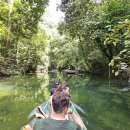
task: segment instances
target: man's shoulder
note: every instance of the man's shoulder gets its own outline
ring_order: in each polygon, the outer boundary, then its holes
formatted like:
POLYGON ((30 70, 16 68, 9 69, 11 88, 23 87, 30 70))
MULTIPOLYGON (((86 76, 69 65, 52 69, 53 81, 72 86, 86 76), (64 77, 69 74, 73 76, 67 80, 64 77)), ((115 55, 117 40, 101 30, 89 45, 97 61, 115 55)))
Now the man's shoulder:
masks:
POLYGON ((75 122, 70 120, 66 120, 68 126, 72 128, 77 130, 81 130, 81 127, 75 122))
POLYGON ((66 120, 62 121, 64 120, 60 121, 62 120, 54 120, 50 118, 44 118, 46 119, 41 119, 37 120, 37 121, 34 125, 34 130, 40 130, 46 127, 48 129, 53 129, 51 128, 55 129, 60 130, 58 129, 64 128, 66 130, 81 130, 80 126, 76 123, 74 121, 66 120))
POLYGON ((45 118, 43 119, 39 119, 34 123, 37 124, 43 124, 41 123, 49 122, 51 120, 49 118, 45 118))
POLYGON ((50 123, 49 118, 45 118, 43 119, 39 119, 35 122, 33 127, 34 129, 35 130, 44 130, 42 129, 49 125, 49 121, 50 123))

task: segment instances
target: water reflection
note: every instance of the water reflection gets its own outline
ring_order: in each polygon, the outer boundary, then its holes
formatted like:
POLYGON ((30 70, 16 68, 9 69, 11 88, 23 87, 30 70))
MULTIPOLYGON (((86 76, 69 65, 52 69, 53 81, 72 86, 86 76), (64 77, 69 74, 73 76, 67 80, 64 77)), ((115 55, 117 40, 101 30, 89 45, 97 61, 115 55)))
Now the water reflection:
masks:
POLYGON ((48 99, 50 95, 48 87, 49 85, 49 76, 46 72, 46 74, 40 73, 36 75, 38 76, 37 77, 41 82, 41 83, 37 92, 35 92, 35 97, 38 97, 40 94, 43 95, 43 99, 45 99, 41 101, 43 101, 48 99))
POLYGON ((55 74, 47 75, 48 74, 40 75, 18 76, 7 78, 1 79, 0 82, 0 130, 15 130, 20 129, 21 126, 30 121, 27 118, 29 113, 37 106, 49 97, 49 91, 52 84, 55 79, 58 79, 65 83, 69 83, 72 97, 72 101, 74 102, 83 108, 87 114, 80 113, 89 130, 117 130, 121 129, 125 130, 129 130, 130 126, 130 117, 129 119, 130 111, 130 93, 123 93, 117 88, 121 84, 120 81, 116 81, 112 80, 109 87, 108 80, 102 77, 92 77, 87 75, 85 76, 68 75, 64 76, 65 75, 59 74, 55 74))

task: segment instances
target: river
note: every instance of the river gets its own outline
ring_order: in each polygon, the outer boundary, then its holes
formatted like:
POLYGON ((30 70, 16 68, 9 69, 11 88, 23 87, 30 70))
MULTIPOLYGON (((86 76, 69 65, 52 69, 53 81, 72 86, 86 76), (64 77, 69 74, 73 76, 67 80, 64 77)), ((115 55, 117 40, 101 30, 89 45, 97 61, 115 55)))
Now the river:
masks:
POLYGON ((28 115, 32 110, 34 108, 49 98, 49 91, 55 79, 60 79, 64 83, 68 83, 70 86, 70 91, 72 96, 71 100, 77 104, 85 110, 85 114, 79 112, 88 129, 89 130, 130 130, 130 92, 122 92, 122 82, 119 80, 114 80, 108 81, 108 78, 96 76, 82 75, 83 76, 73 75, 51 74, 50 75, 46 74, 38 74, 40 75, 17 76, 13 76, 5 78, 0 78, 0 130, 18 130, 24 125, 29 122, 28 115))

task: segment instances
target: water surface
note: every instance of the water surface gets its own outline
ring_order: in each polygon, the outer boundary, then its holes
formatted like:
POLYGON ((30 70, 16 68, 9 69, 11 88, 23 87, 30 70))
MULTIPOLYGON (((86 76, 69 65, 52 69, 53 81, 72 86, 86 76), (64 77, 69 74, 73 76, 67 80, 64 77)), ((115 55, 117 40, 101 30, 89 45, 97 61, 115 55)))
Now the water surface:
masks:
POLYGON ((19 130, 21 126, 25 124, 30 121, 27 117, 31 110, 49 98, 49 91, 52 84, 55 79, 59 79, 63 82, 66 83, 66 82, 70 85, 70 89, 72 97, 72 101, 77 104, 85 110, 86 114, 79 112, 88 129, 89 130, 130 130, 130 92, 122 92, 122 85, 121 81, 117 80, 111 80, 111 83, 107 78, 101 77, 94 77, 86 75, 82 76, 70 75, 55 74, 47 75, 49 74, 39 75, 20 76, 16 76, 5 78, 0 78, 0 130, 19 130))

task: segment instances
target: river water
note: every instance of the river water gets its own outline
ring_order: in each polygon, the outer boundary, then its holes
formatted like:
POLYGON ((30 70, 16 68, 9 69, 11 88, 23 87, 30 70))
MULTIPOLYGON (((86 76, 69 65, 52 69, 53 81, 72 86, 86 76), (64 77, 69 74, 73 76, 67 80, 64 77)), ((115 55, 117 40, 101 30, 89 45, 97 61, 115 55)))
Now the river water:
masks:
POLYGON ((37 106, 49 98, 49 91, 55 79, 60 79, 64 83, 68 83, 70 86, 70 91, 72 96, 71 100, 84 109, 85 113, 81 113, 79 110, 79 113, 81 116, 88 129, 89 130, 130 130, 130 92, 122 92, 123 83, 119 80, 114 80, 108 81, 108 78, 102 77, 95 77, 87 75, 81 76, 73 75, 51 74, 50 75, 46 74, 38 74, 40 75, 18 76, 14 76, 0 79, 0 130, 19 130, 21 126, 25 125, 25 124, 31 120, 27 118, 29 113, 37 106))

